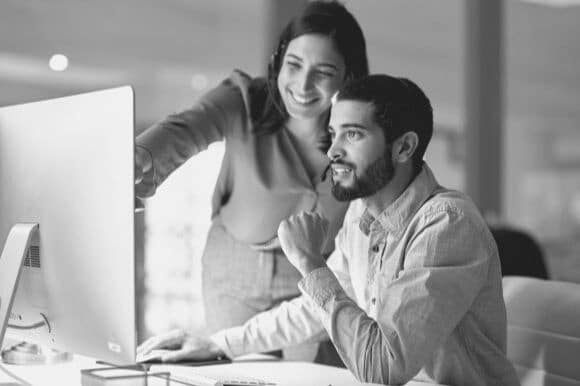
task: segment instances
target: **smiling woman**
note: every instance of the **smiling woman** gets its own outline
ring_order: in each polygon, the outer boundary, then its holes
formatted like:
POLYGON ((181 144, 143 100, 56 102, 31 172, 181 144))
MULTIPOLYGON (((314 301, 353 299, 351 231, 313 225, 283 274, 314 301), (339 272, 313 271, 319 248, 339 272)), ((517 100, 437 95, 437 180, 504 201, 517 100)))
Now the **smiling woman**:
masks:
MULTIPOLYGON (((341 56, 335 49, 331 38, 324 35, 309 34, 300 36, 291 41, 287 49, 278 78, 278 88, 289 115, 287 125, 291 128, 301 128, 305 126, 302 121, 310 119, 326 119, 325 113, 329 109, 332 97, 345 77, 345 64, 341 56)), ((312 125, 319 125, 322 123, 314 121, 312 125)), ((304 130, 311 130, 307 126, 304 130)))
POLYGON ((314 1, 308 3, 301 13, 293 19, 283 31, 265 77, 253 78, 238 70, 185 111, 172 115, 148 129, 137 138, 136 162, 139 179, 136 190, 140 197, 150 197, 166 178, 190 158, 208 147, 210 143, 225 139, 224 157, 212 200, 211 224, 202 259, 202 281, 207 330, 211 332, 241 324, 251 317, 299 294, 297 286, 300 274, 288 261, 281 249, 276 234, 280 222, 292 214, 305 210, 317 212, 329 220, 330 236, 323 249, 325 256, 332 252, 334 236, 342 223, 347 205, 336 200, 331 194, 331 182, 321 177, 329 161, 325 155, 330 140, 326 129, 332 97, 347 79, 360 77, 368 73, 365 41, 361 29, 352 15, 338 2, 314 1))

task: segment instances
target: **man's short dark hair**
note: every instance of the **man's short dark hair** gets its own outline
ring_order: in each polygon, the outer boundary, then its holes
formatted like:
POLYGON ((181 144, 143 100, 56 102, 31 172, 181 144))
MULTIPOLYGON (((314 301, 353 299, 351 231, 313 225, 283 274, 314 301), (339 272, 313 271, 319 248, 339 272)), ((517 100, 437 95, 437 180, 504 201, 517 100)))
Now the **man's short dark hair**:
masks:
POLYGON ((376 74, 348 81, 337 94, 336 100, 351 100, 371 103, 374 107, 374 120, 382 128, 388 145, 405 133, 411 131, 416 133, 418 137, 418 145, 412 157, 415 170, 420 169, 427 146, 431 139, 433 131, 433 115, 430 101, 421 88, 409 79, 376 74))

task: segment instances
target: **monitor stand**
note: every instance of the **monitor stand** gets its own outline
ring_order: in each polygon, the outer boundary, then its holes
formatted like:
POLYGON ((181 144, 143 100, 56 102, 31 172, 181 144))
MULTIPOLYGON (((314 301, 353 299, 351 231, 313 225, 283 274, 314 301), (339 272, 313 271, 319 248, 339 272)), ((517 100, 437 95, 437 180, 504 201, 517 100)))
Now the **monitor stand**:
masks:
POLYGON ((59 351, 54 349, 41 346, 23 341, 1 352, 1 356, 2 362, 8 364, 21 365, 44 364, 57 364, 71 361, 73 356, 71 353, 59 351))
MULTIPOLYGON (((30 246, 31 240, 39 228, 38 224, 28 223, 18 223, 11 228, 0 257, 0 347, 2 347, 11 309, 20 277, 24 260, 30 246)), ((3 363, 20 364, 39 364, 43 363, 50 364, 70 361, 73 356, 69 353, 63 353, 55 350, 43 348, 34 344, 22 342, 2 352, 1 356, 3 363)), ((46 325, 51 328, 44 316, 44 321, 29 328, 32 329, 46 325)))

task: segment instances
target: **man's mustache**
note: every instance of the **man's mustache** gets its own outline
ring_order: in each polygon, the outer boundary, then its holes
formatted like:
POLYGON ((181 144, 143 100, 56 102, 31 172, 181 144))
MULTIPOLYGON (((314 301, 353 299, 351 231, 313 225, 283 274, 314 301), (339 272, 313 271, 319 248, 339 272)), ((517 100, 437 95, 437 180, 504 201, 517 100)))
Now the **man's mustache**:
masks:
POLYGON ((356 169, 354 165, 341 160, 337 160, 335 161, 331 161, 326 167, 323 172, 321 176, 321 181, 325 181, 327 177, 329 172, 331 171, 332 165, 341 165, 349 168, 353 170, 356 169))

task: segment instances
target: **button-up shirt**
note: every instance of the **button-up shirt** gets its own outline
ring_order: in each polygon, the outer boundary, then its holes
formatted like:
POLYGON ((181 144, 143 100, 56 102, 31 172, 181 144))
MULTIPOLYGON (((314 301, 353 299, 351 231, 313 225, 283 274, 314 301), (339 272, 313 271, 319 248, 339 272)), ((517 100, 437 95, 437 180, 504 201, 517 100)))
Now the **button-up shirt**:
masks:
POLYGON ((500 265, 497 249, 487 226, 473 203, 464 194, 440 187, 425 163, 423 169, 402 194, 378 218, 373 218, 360 200, 352 202, 335 242, 336 248, 328 261, 328 267, 317 269, 305 276, 299 285, 303 295, 273 310, 258 315, 242 326, 222 331, 211 338, 230 356, 271 350, 307 341, 318 340, 328 334, 346 365, 360 381, 390 384, 400 384, 414 379, 452 385, 517 385, 518 381, 513 367, 506 356, 506 315, 502 292, 500 265))

